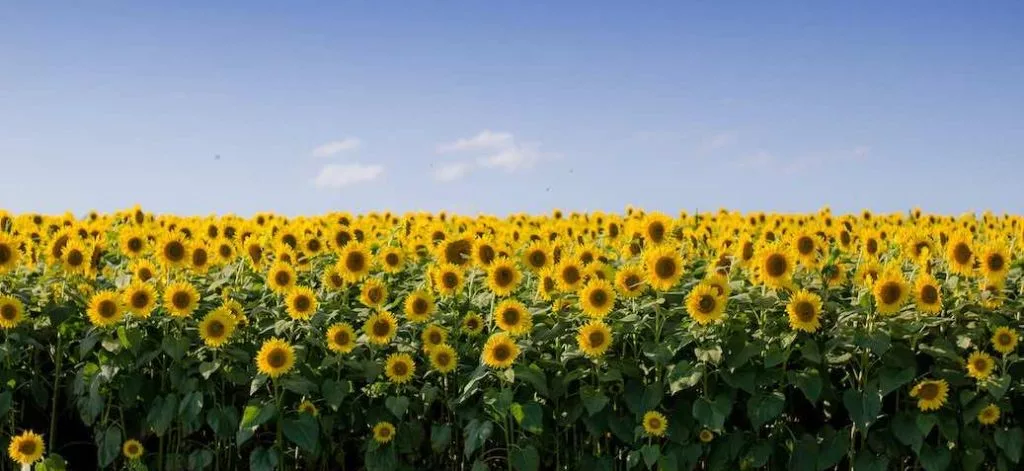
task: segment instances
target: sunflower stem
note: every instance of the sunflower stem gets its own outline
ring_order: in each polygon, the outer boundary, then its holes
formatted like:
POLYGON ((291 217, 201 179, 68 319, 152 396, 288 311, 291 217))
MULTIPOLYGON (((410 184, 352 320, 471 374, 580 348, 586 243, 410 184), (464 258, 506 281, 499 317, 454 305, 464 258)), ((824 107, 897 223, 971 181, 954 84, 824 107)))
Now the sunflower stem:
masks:
POLYGON ((51 412, 49 432, 47 439, 48 448, 46 452, 52 453, 54 445, 56 441, 56 431, 58 410, 57 403, 59 398, 60 384, 63 362, 63 342, 58 328, 57 337, 57 343, 55 347, 55 366, 51 404, 51 412))

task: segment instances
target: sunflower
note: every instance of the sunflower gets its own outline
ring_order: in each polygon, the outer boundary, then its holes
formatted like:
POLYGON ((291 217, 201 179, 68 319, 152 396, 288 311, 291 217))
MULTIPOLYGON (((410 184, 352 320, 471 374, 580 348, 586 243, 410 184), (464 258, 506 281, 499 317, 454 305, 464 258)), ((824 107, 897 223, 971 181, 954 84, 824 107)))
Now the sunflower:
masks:
POLYGON ((300 320, 308 320, 315 314, 318 304, 315 294, 311 288, 299 286, 289 291, 286 297, 287 314, 293 319, 300 320))
POLYGON ((233 299, 227 298, 222 303, 220 307, 227 310, 239 325, 244 325, 248 324, 248 319, 241 303, 233 299))
POLYGON ((442 296, 448 297, 456 295, 463 289, 464 277, 462 270, 457 265, 444 263, 439 265, 432 270, 433 288, 442 296))
POLYGON ((714 272, 705 277, 702 283, 714 287, 718 296, 727 299, 731 292, 731 290, 727 276, 721 273, 714 272))
POLYGON ((436 324, 432 324, 423 329, 420 336, 424 351, 428 352, 433 348, 446 342, 448 337, 448 332, 442 327, 436 324))
POLYGON ((386 444, 392 440, 396 432, 395 426, 388 422, 382 421, 373 426, 373 439, 380 444, 386 444))
POLYGON ((461 320, 461 331, 470 336, 476 336, 483 332, 485 322, 483 318, 478 314, 474 312, 470 312, 461 320))
POLYGON ((198 328, 200 337, 206 345, 212 348, 219 348, 229 340, 236 326, 236 318, 225 308, 219 308, 212 311, 205 316, 199 324, 198 328))
POLYGON ((294 349, 290 344, 283 340, 277 338, 273 338, 264 342, 261 347, 256 356, 256 362, 259 372, 273 378, 277 378, 284 374, 288 373, 293 367, 295 362, 295 354, 294 349))
POLYGON ((557 281, 555 280, 554 271, 551 267, 541 272, 537 283, 537 297, 542 300, 547 301, 551 301, 556 294, 557 281))
POLYGON ((798 259, 801 265, 812 269, 817 268, 820 262, 820 255, 822 251, 821 241, 815 233, 806 228, 794 233, 791 237, 791 249, 798 259))
POLYGON ((131 266, 131 271, 132 275, 137 281, 146 282, 154 278, 157 272, 153 263, 148 260, 136 260, 131 266))
POLYGON ((396 334, 397 328, 397 321, 391 313, 384 311, 371 315, 364 324, 363 330, 371 343, 379 345, 384 345, 390 342, 391 338, 396 334))
POLYGON ((655 437, 660 437, 664 435, 667 429, 668 423, 667 418, 662 413, 655 411, 648 411, 643 415, 642 423, 645 433, 650 436, 655 437))
POLYGON ((705 428, 700 431, 698 435, 699 440, 703 443, 709 443, 714 440, 715 434, 710 430, 705 428))
POLYGON ((422 290, 417 290, 410 293, 406 298, 404 302, 404 311, 406 318, 413 322, 426 322, 434 314, 436 307, 433 297, 429 292, 422 290))
POLYGON ((757 261, 755 268, 758 281, 767 286, 773 288, 783 288, 788 286, 795 267, 792 253, 777 242, 768 244, 760 248, 756 257, 757 261))
POLYGON ((92 252, 90 248, 82 241, 77 239, 72 239, 67 241, 65 246, 63 247, 61 260, 63 264, 63 268, 70 273, 84 273, 88 270, 92 252))
POLYGON ((379 264, 386 273, 390 273, 392 274, 400 272, 403 268, 405 263, 405 256, 403 251, 397 247, 385 247, 380 250, 377 255, 379 264))
POLYGON ((343 277, 347 281, 351 283, 356 283, 369 274, 372 260, 369 249, 363 244, 359 242, 350 242, 340 251, 337 266, 343 277))
POLYGON ((946 260, 948 268, 951 272, 962 275, 970 275, 974 268, 975 254, 970 236, 962 233, 958 233, 951 236, 946 245, 946 260))
POLYGON ((319 415, 319 411, 315 404, 308 400, 303 400, 299 405, 296 410, 301 414, 307 414, 316 417, 319 415))
POLYGON ((1009 271, 1010 265, 1010 254, 1004 243, 1000 242, 991 242, 983 247, 979 256, 980 262, 980 269, 985 278, 992 280, 1000 280, 1004 279, 1009 271))
POLYGON ((447 344, 440 344, 429 351, 429 360, 432 368, 440 373, 445 374, 454 371, 457 366, 458 360, 458 356, 454 348, 447 344))
POLYGON ((411 379, 415 372, 415 364, 411 356, 405 353, 396 353, 391 355, 386 359, 385 372, 388 379, 393 383, 398 384, 402 384, 407 382, 411 379))
POLYGON ((578 330, 577 341, 579 349, 586 355, 590 357, 599 357, 603 356, 610 346, 613 340, 611 329, 601 321, 595 320, 587 323, 578 330))
POLYGON ((918 398, 918 408, 922 411, 938 410, 946 402, 948 393, 948 383, 942 379, 937 380, 926 380, 921 382, 914 386, 910 393, 911 397, 918 398))
POLYGON ((688 295, 685 302, 688 313, 697 323, 703 325, 721 320, 726 306, 726 298, 718 296, 718 291, 711 285, 700 283, 694 287, 688 295))
POLYGON ((616 294, 610 283, 604 280, 598 279, 591 279, 580 291, 578 295, 582 311, 592 318, 603 318, 613 309, 615 302, 616 294))
POLYGON ((122 446, 122 452, 125 458, 129 460, 136 460, 142 457, 144 453, 144 448, 138 440, 134 439, 129 439, 124 442, 122 446))
POLYGON ((492 368, 503 369, 510 367, 515 361, 519 353, 519 348, 508 334, 503 332, 490 335, 483 348, 482 356, 482 360, 484 364, 492 368))
POLYGON ((19 247, 20 243, 16 238, 0 231, 0 274, 6 273, 18 266, 19 261, 21 254, 19 247))
POLYGON ((130 258, 140 257, 147 249, 148 241, 145 233, 142 229, 135 227, 130 227, 121 230, 118 236, 119 246, 121 253, 130 258))
POLYGON ((801 330, 810 333, 812 333, 820 327, 820 315, 822 307, 822 302, 819 296, 806 290, 801 290, 794 294, 787 305, 787 310, 789 318, 789 324, 793 330, 801 330))
POLYGON ((876 303, 877 311, 881 314, 895 314, 900 310, 908 298, 909 292, 909 286, 897 269, 889 269, 873 284, 872 291, 876 303))
POLYGON ((510 295, 518 286, 521 280, 522 276, 515 264, 505 257, 501 257, 493 261, 488 268, 487 283, 488 288, 496 295, 503 297, 510 295))
POLYGON ((24 320, 24 305, 20 300, 12 296, 0 296, 0 328, 7 329, 14 328, 24 320))
POLYGON ((659 245, 667 242, 672 232, 672 219, 666 215, 659 213, 651 213, 644 216, 641 226, 642 235, 645 241, 652 245, 659 245))
POLYGON ((638 297, 644 292, 646 285, 642 268, 636 265, 627 265, 619 269, 616 274, 614 279, 616 289, 623 298, 630 299, 638 297))
POLYGON ((88 309, 88 318, 92 324, 101 327, 111 326, 119 322, 123 318, 123 313, 120 296, 116 292, 107 290, 98 292, 91 297, 88 309))
POLYGON ((493 314, 496 326, 514 336, 522 335, 529 332, 533 326, 531 314, 523 303, 517 300, 509 299, 501 302, 496 306, 493 314))
POLYGON ((167 286, 164 291, 163 300, 164 307, 169 311, 172 316, 181 318, 190 316, 192 312, 196 309, 199 299, 199 295, 195 287, 191 284, 187 282, 176 282, 167 286))
POLYGON ((188 245, 180 234, 167 233, 157 241, 157 257, 163 266, 172 268, 185 266, 189 261, 188 245))
POLYGON ((990 425, 995 424, 999 420, 1001 412, 1000 408, 994 404, 990 404, 978 411, 977 420, 984 425, 990 425))
POLYGON ((1005 355, 1012 353, 1016 349, 1018 341, 1018 336, 1017 332, 1007 327, 998 327, 994 332, 991 341, 995 350, 1005 355))
POLYGON ((370 278, 364 281, 360 289, 359 301, 367 307, 380 309, 387 301, 388 291, 385 284, 380 280, 376 278, 370 278))
POLYGON ((356 336, 353 327, 346 323, 335 323, 328 328, 326 335, 326 340, 328 348, 333 352, 342 354, 351 352, 356 347, 355 340, 356 336))
POLYGON ((263 246, 257 237, 253 236, 247 236, 243 242, 243 247, 247 260, 252 267, 257 270, 261 270, 267 260, 263 246))
POLYGON ((142 318, 148 317, 156 306, 157 298, 157 294, 155 288, 146 282, 134 281, 125 288, 122 294, 122 303, 128 311, 142 318))
POLYGON ((987 378, 992 374, 995 364, 995 362, 991 356, 983 352, 976 351, 970 354, 967 360, 966 364, 968 376, 978 380, 983 380, 987 378))
POLYGON ((12 437, 8 448, 8 453, 11 459, 24 467, 28 466, 42 458, 45 449, 45 445, 42 436, 29 430, 16 436, 12 437))
POLYGON ((855 275, 855 284, 860 287, 871 288, 879 278, 882 270, 879 264, 871 259, 866 261, 862 261, 857 267, 857 271, 855 275))
POLYGON ((534 272, 541 272, 547 267, 551 265, 551 261, 552 257, 549 253, 550 249, 546 243, 538 240, 539 241, 533 241, 523 250, 522 258, 524 265, 534 272))
POLYGON ((462 267, 469 265, 472 261, 472 240, 468 237, 461 237, 446 240, 438 246, 439 250, 437 259, 441 262, 462 267))
POLYGON ((989 309, 994 309, 1000 307, 1005 300, 1005 296, 1003 292, 1005 288, 1005 279, 984 278, 981 283, 979 296, 982 306, 989 309))
POLYGON ((497 250, 492 240, 488 237, 475 239, 473 247, 473 260, 476 265, 482 268, 487 268, 494 262, 497 257, 497 250))
POLYGON ((234 260, 236 255, 235 245, 230 240, 221 238, 216 240, 213 245, 213 249, 220 263, 228 263, 234 260))
POLYGON ((930 275, 926 274, 921 276, 916 280, 914 288, 914 296, 917 309, 926 313, 936 313, 942 310, 942 306, 941 287, 935 279, 930 275))
POLYGON ((284 294, 290 291, 296 284, 297 280, 297 276, 294 268, 290 265, 281 261, 277 261, 272 264, 268 270, 266 277, 266 285, 274 292, 280 294, 284 294))
POLYGON ((667 245, 661 245, 644 252, 644 259, 646 267, 648 284, 657 291, 667 291, 677 284, 683 272, 683 261, 677 248, 667 245))

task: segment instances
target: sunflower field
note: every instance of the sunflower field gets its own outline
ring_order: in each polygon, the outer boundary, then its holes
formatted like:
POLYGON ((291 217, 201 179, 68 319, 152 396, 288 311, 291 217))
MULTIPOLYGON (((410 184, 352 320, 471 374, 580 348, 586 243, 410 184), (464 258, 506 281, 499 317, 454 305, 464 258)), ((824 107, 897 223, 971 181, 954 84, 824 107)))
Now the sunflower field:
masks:
POLYGON ((250 470, 633 470, 1024 469, 1024 367, 1017 339, 1023 327, 1024 217, 986 213, 951 216, 921 213, 793 214, 719 212, 667 214, 630 208, 623 212, 469 217, 445 213, 340 213, 291 218, 278 215, 187 217, 151 214, 137 207, 111 214, 49 215, 0 213, 0 446, 7 452, 0 469, 250 470))

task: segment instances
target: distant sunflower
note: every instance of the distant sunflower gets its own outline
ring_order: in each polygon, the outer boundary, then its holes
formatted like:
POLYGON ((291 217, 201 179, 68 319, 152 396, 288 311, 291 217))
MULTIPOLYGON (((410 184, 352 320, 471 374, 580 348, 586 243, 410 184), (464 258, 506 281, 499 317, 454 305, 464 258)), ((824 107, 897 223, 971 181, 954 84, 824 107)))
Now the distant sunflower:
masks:
POLYGON ((1001 412, 1000 408, 994 404, 990 404, 978 411, 977 420, 984 425, 990 425, 995 424, 999 420, 1001 412))
POLYGON ((333 352, 343 354, 351 352, 356 346, 355 342, 356 336, 353 327, 346 323, 335 323, 328 328, 326 335, 327 348, 333 352))
POLYGON ((484 320, 478 313, 470 312, 461 320, 461 331, 470 336, 477 336, 482 332, 485 324, 484 320))
POLYGON ((294 268, 290 265, 286 263, 278 261, 273 263, 270 267, 267 273, 266 278, 267 287, 272 291, 279 294, 285 294, 297 285, 297 276, 294 268))
POLYGON ((29 430, 16 436, 12 437, 8 448, 8 453, 11 459, 25 467, 41 459, 45 450, 45 445, 42 436, 29 430))
POLYGON ((711 273, 703 279, 701 283, 714 287, 718 297, 728 298, 731 292, 731 290, 728 277, 721 273, 711 273))
POLYGON ((682 275, 683 269, 683 261, 678 249, 669 245, 662 245, 651 249, 645 250, 644 257, 647 273, 647 282, 654 289, 658 291, 667 291, 677 284, 682 275))
POLYGON ((189 317, 198 305, 199 295, 195 287, 191 284, 187 282, 176 282, 167 286, 164 291, 163 300, 163 305, 173 317, 189 317))
POLYGON ((590 357, 599 357, 604 355, 612 343, 613 339, 611 329, 601 321, 595 320, 589 322, 580 328, 578 332, 577 339, 578 347, 586 355, 590 357))
POLYGON ((837 288, 843 286, 847 281, 847 270, 844 264, 840 263, 836 263, 823 267, 822 272, 823 280, 828 288, 837 288))
POLYGON ((613 309, 615 302, 616 294, 611 285, 606 281, 599 279, 593 279, 588 282, 580 291, 578 295, 582 311, 592 318, 603 318, 613 309))
POLYGON ((122 254, 129 258, 135 258, 140 256, 145 253, 148 247, 148 240, 144 231, 138 228, 130 227, 121 230, 118 236, 119 242, 119 248, 122 254))
POLYGON ((382 422, 377 423, 373 428, 373 439, 380 444, 386 444, 392 440, 393 440, 396 430, 394 426, 389 422, 382 422))
POLYGON ((937 281, 930 275, 925 274, 918 277, 915 283, 914 290, 915 303, 918 310, 927 313, 936 313, 942 310, 942 305, 941 288, 937 281))
POLYGON ((699 440, 703 443, 709 443, 714 440, 715 434, 710 430, 705 428, 700 431, 698 435, 699 440))
POLYGON ((24 305, 19 299, 12 296, 0 296, 0 328, 7 330, 15 327, 24 320, 24 305))
POLYGON ((672 219, 665 215, 660 213, 650 213, 643 218, 642 225, 642 234, 645 240, 651 245, 659 245, 667 242, 672 231, 672 219))
POLYGON ((944 380, 926 380, 921 382, 914 386, 910 393, 911 397, 918 398, 918 408, 922 411, 936 410, 942 407, 946 402, 948 393, 948 383, 944 380))
POLYGON ((407 382, 411 379, 415 372, 415 364, 411 356, 405 353, 394 353, 387 358, 385 368, 385 374, 392 383, 398 384, 402 384, 407 382))
POLYGON ((137 281, 146 282, 152 279, 156 276, 156 269, 152 262, 145 260, 136 260, 131 266, 132 275, 137 281))
POLYGON ((551 267, 541 272, 537 283, 537 296, 540 300, 551 301, 556 294, 557 282, 555 278, 554 271, 551 267))
POLYGON ((535 272, 540 272, 552 264, 548 245, 542 241, 533 241, 524 249, 522 257, 524 265, 535 272))
POLYGON ((522 276, 515 264, 505 257, 494 260, 488 269, 487 284, 489 289, 496 295, 502 297, 510 295, 518 286, 521 280, 522 276))
POLYGON ((276 378, 287 373, 293 368, 295 361, 295 354, 294 349, 290 344, 283 340, 277 338, 273 338, 264 342, 261 347, 256 356, 256 362, 259 372, 272 378, 276 378))
POLYGON ((458 360, 458 356, 454 348, 447 344, 440 344, 429 351, 429 360, 432 368, 440 373, 445 374, 454 371, 457 366, 458 360))
POLYGON ((0 232, 0 274, 5 273, 17 267, 21 254, 19 247, 19 241, 4 232, 0 232))
POLYGON ((430 319, 436 309, 436 305, 432 295, 428 292, 423 290, 417 290, 410 293, 406 298, 404 302, 404 311, 406 318, 413 322, 425 322, 430 319))
POLYGON ((792 251, 797 257, 800 263, 804 266, 812 269, 817 268, 820 262, 820 256, 822 249, 820 240, 815 233, 806 229, 802 229, 791 236, 791 247, 792 251))
POLYGON ((315 404, 308 400, 303 400, 299 405, 296 410, 301 414, 306 414, 315 417, 319 416, 319 411, 315 404))
POLYGON ((219 348, 225 344, 230 338, 234 331, 236 326, 236 320, 226 308, 219 308, 212 311, 205 316, 199 324, 198 328, 200 337, 207 346, 213 348, 219 348))
POLYGON ((101 327, 105 327, 113 325, 119 322, 123 316, 123 309, 121 303, 121 299, 116 292, 107 290, 98 292, 91 297, 88 310, 88 318, 92 324, 101 327))
POLYGON ((876 303, 877 311, 881 314, 895 314, 900 310, 908 298, 909 292, 909 286, 898 271, 894 269, 889 269, 875 283, 872 290, 876 303))
POLYGON ((125 288, 122 295, 122 302, 128 311, 139 317, 144 318, 148 317, 156 306, 157 298, 157 293, 155 289, 151 284, 139 281, 134 281, 125 288))
POLYGON ((405 262, 405 254, 399 247, 384 247, 378 253, 379 264, 384 271, 388 273, 397 273, 403 269, 405 262))
POLYGON ((264 267, 268 257, 267 257, 263 246, 259 239, 254 236, 247 236, 243 242, 243 248, 249 263, 255 269, 260 270, 264 267))
POLYGON ((361 303, 368 307, 375 308, 381 308, 387 301, 388 291, 385 284, 379 279, 375 278, 369 278, 363 282, 360 291, 360 295, 359 299, 361 303))
POLYGON ((62 259, 63 267, 67 272, 81 274, 88 270, 92 251, 83 241, 76 239, 69 239, 66 243, 62 251, 62 259))
POLYGON ((519 353, 519 348, 507 333, 502 332, 490 335, 483 348, 482 356, 482 360, 484 364, 492 368, 499 369, 504 369, 510 367, 515 361, 519 353))
POLYGON ((1003 242, 991 242, 983 247, 979 256, 980 260, 980 269, 985 278, 992 280, 1000 280, 1004 279, 1009 271, 1010 265, 1010 255, 1008 250, 1003 242))
POLYGON ((228 298, 223 301, 220 307, 227 310, 239 325, 244 325, 248 324, 248 318, 242 305, 236 300, 228 298))
POLYGON ((356 283, 369 274, 372 260, 369 249, 363 243, 357 242, 350 242, 340 251, 337 266, 345 280, 351 283, 356 283))
POLYGON ((315 294, 312 289, 302 286, 297 286, 288 292, 286 299, 287 313, 292 319, 301 320, 309 320, 315 313, 318 306, 318 302, 315 294))
POLYGON ((177 234, 168 233, 158 240, 157 245, 157 256, 161 263, 166 267, 181 267, 187 265, 189 257, 188 247, 182 236, 177 234))
POLYGON ((704 325, 721 320, 725 310, 726 304, 726 299, 719 296, 717 290, 712 286, 700 282, 687 296, 685 302, 687 311, 691 318, 699 324, 704 325))
POLYGON ((444 328, 436 324, 432 324, 425 327, 421 333, 420 337, 424 351, 428 352, 435 347, 443 344, 447 341, 448 333, 444 328))
POLYGON ((871 259, 866 261, 861 261, 857 268, 857 271, 855 277, 855 284, 861 287, 872 288, 881 275, 882 270, 880 265, 871 259))
POLYGON ((618 292, 623 298, 630 299, 640 296, 643 292, 646 286, 643 271, 638 265, 627 265, 619 269, 615 276, 615 287, 618 292))
POLYGON ((1012 353, 1016 349, 1018 342, 1018 336, 1017 332, 1007 327, 998 327, 994 332, 991 341, 995 350, 1005 355, 1012 353))
POLYGON ((667 418, 661 413, 656 411, 648 411, 643 415, 642 423, 645 433, 650 436, 655 437, 660 437, 664 435, 668 426, 667 418))
POLYGON ((455 265, 446 263, 441 264, 434 268, 433 273, 433 287, 441 296, 450 297, 458 294, 463 289, 464 276, 461 268, 455 265))
POLYGON ((822 302, 819 296, 806 290, 801 290, 792 296, 787 306, 787 310, 789 318, 789 324, 793 330, 800 330, 811 333, 817 330, 820 326, 820 315, 822 308, 822 302))
POLYGON ((581 287, 584 281, 584 276, 582 264, 575 257, 563 257, 555 267, 555 278, 558 289, 564 292, 575 292, 581 287))
POLYGON ((981 282, 979 295, 982 306, 989 309, 994 309, 1000 307, 1006 299, 1004 294, 1005 284, 1005 280, 1000 278, 983 278, 981 282))
POLYGON ((396 333, 397 329, 397 321, 391 313, 385 311, 371 315, 364 324, 363 330, 372 344, 383 345, 389 343, 396 333))
POLYGON ((340 270, 335 266, 328 267, 324 270, 321 278, 321 282, 324 287, 331 291, 338 291, 345 287, 345 281, 340 270))
POLYGON ((950 237, 946 244, 946 260, 949 270, 954 273, 962 275, 970 275, 974 268, 975 254, 970 236, 962 233, 956 233, 950 237))
POLYGON ((759 282, 771 288, 784 288, 789 284, 792 274, 795 268, 793 257, 790 251, 784 248, 777 243, 772 243, 762 247, 758 252, 755 268, 759 282))
POLYGON ((473 248, 473 260, 476 265, 482 268, 486 268, 490 266, 497 257, 497 250, 493 242, 490 238, 479 238, 474 241, 473 248))
POLYGON ((452 238, 445 241, 439 245, 438 259, 440 262, 454 265, 462 267, 469 265, 472 261, 472 251, 473 241, 468 237, 460 237, 458 238, 452 238))
POLYGON ((517 300, 509 299, 501 302, 495 307, 493 316, 496 325, 501 329, 513 336, 518 336, 528 333, 533 327, 532 316, 524 304, 517 300))
POLYGON ((122 446, 122 452, 125 458, 129 460, 138 460, 144 453, 144 447, 137 439, 129 439, 124 442, 122 446))
POLYGON ((966 365, 968 376, 978 380, 983 380, 991 376, 995 366, 995 362, 991 356, 986 353, 978 351, 976 351, 970 354, 966 362, 966 365))
POLYGON ((215 241, 213 245, 213 249, 218 261, 221 263, 229 263, 235 259, 236 253, 235 245, 229 239, 220 238, 215 241))

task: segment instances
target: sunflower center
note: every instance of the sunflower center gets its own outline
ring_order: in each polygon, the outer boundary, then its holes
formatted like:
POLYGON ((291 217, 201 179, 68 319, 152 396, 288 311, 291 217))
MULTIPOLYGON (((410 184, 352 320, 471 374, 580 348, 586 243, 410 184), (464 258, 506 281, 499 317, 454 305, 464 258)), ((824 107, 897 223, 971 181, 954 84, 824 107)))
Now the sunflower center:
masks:
POLYGON ((667 279, 672 277, 676 274, 677 266, 676 261, 669 257, 660 257, 655 264, 655 274, 661 279, 667 279))
POLYGON ((142 291, 135 291, 130 298, 131 306, 136 309, 141 309, 145 307, 149 304, 150 300, 149 296, 146 292, 142 291))
POLYGON ((420 315, 426 314, 429 308, 429 305, 427 301, 421 298, 418 298, 413 301, 412 309, 415 314, 420 315))
POLYGON ((1003 332, 1005 333, 1000 333, 997 337, 997 343, 1001 346, 1009 346, 1012 342, 1012 338, 1010 334, 1003 332))
POLYGON ((17 309, 14 305, 10 304, 5 304, 0 307, 0 318, 2 318, 9 321, 15 319, 17 316, 17 309))
POLYGON ((988 369, 988 362, 983 358, 978 358, 973 361, 974 368, 980 372, 986 372, 988 369))
POLYGON ((185 255, 185 249, 182 243, 175 241, 171 241, 166 245, 164 249, 164 253, 167 259, 173 262, 179 261, 183 259, 185 255))
POLYGON ((393 364, 392 369, 392 373, 396 376, 400 376, 398 377, 404 376, 408 373, 409 369, 407 364, 403 361, 400 361, 393 364))
POLYGON ((648 424, 650 428, 655 430, 660 429, 662 423, 660 419, 655 417, 653 417, 648 419, 648 424))
POLYGON ((599 308, 603 307, 607 304, 609 296, 604 290, 599 289, 591 292, 588 298, 589 302, 595 307, 599 308))
POLYGON ((312 301, 308 296, 304 295, 300 295, 295 298, 294 306, 297 310, 301 312, 306 311, 311 307, 312 301))
POLYGON ((205 266, 208 261, 208 255, 206 251, 202 249, 198 249, 193 251, 192 260, 193 265, 199 267, 205 266))
POLYGON ((928 304, 935 304, 938 300, 938 291, 934 285, 926 285, 921 288, 920 294, 920 298, 923 303, 928 304))
POLYGON ((247 252, 252 260, 256 263, 258 263, 261 261, 263 253, 262 247, 258 245, 251 245, 247 248, 247 252))
POLYGON ((127 453, 130 455, 134 455, 138 453, 138 446, 133 443, 129 443, 127 447, 127 453))
POLYGON ((956 263, 963 265, 968 263, 973 255, 971 250, 967 244, 963 242, 958 242, 953 249, 953 257, 956 263))
POLYGON ((380 302, 383 295, 381 288, 374 286, 367 291, 367 297, 373 304, 380 302))
POLYGON ((338 345, 344 346, 348 344, 350 340, 350 336, 348 332, 344 330, 339 330, 334 336, 334 342, 338 345))
POLYGON ((451 362, 451 356, 446 352, 443 351, 436 354, 434 358, 435 363, 442 367, 448 366, 451 362))
POLYGON ((455 273, 451 272, 447 272, 442 275, 442 283, 446 289, 454 289, 458 284, 458 277, 455 273))
POLYGON ((311 239, 307 241, 306 246, 307 250, 311 252, 319 252, 322 247, 319 239, 311 239))
POLYGON ((283 242, 293 249, 296 247, 298 241, 294 234, 285 234, 282 238, 282 242, 283 242))
POLYGON ((99 303, 98 308, 98 313, 101 317, 106 318, 111 318, 117 314, 117 307, 116 303, 110 300, 104 300, 99 303))
POLYGON ((469 318, 471 319, 467 319, 466 324, 467 328, 471 330, 476 330, 479 326, 479 321, 475 318, 469 318))
POLYGON ((281 368, 286 365, 287 359, 287 354, 284 350, 279 348, 274 348, 276 349, 271 350, 267 356, 267 363, 273 368, 281 368))
POLYGON ((664 225, 660 222, 657 221, 650 224, 647 231, 648 236, 652 242, 659 243, 663 241, 665 235, 666 229, 664 225))
POLYGON ((716 306, 716 301, 715 297, 709 294, 702 294, 698 301, 698 311, 704 314, 709 314, 713 312, 716 306))
POLYGON ((389 253, 385 255, 385 263, 390 266, 397 266, 399 262, 399 257, 397 254, 393 253, 389 253))
POLYGON ((591 348, 599 348, 605 344, 605 336, 603 332, 597 331, 589 333, 587 338, 591 348))
POLYGON ((140 238, 133 237, 128 240, 127 244, 128 250, 134 253, 141 251, 143 247, 143 244, 140 238))
POLYGON ((24 455, 31 455, 35 454, 37 450, 37 446, 35 442, 31 440, 24 440, 19 443, 17 448, 20 453, 24 455))
POLYGON ((218 338, 222 336, 225 332, 226 328, 222 322, 218 320, 212 320, 207 326, 207 332, 208 336, 214 338, 218 338))
POLYGON ((842 245, 847 246, 849 245, 851 241, 851 237, 849 233, 844 230, 840 232, 840 241, 842 245))
POLYGON ((1005 265, 1005 261, 1002 255, 997 253, 988 255, 990 256, 987 259, 987 263, 989 270, 994 271, 1000 271, 1005 265))
POLYGON ((580 280, 581 276, 579 271, 577 267, 573 266, 568 266, 563 269, 562 274, 562 279, 568 284, 574 284, 580 280))
POLYGON ((84 255, 80 250, 74 249, 67 253, 67 264, 73 267, 78 267, 84 263, 84 255))
POLYGON ((461 265, 465 264, 471 254, 472 246, 471 241, 464 239, 460 239, 451 242, 446 246, 445 253, 446 262, 457 265, 461 265))
POLYGON ((934 383, 926 383, 921 386, 919 393, 919 397, 925 400, 933 400, 937 398, 939 394, 939 386, 934 383))
POLYGON ((279 270, 281 271, 276 272, 274 276, 274 282, 280 286, 286 286, 290 284, 291 280, 291 274, 284 270, 279 270))
POLYGON ((814 241, 808 236, 803 236, 798 239, 797 246, 798 250, 801 255, 809 255, 814 250, 815 246, 814 241))
POLYGON ((348 270, 352 272, 361 272, 365 267, 366 262, 365 258, 363 254, 359 252, 353 252, 348 254, 346 258, 345 265, 348 270))
POLYGON ((153 275, 152 271, 148 268, 142 268, 138 270, 137 275, 140 280, 144 282, 152 279, 153 275))
POLYGON ((375 322, 372 327, 372 330, 375 336, 379 337, 383 337, 387 336, 390 332, 391 328, 390 323, 384 319, 380 319, 375 322))
POLYGON ((502 313, 502 319, 504 323, 508 325, 513 326, 517 325, 520 319, 520 314, 518 310, 514 308, 507 308, 502 313))
POLYGON ((634 274, 630 274, 625 277, 624 281, 627 289, 632 290, 636 289, 640 285, 641 281, 640 277, 634 274))
POLYGON ((804 301, 798 301, 794 306, 794 311, 798 319, 802 322, 808 322, 812 321, 815 317, 815 311, 814 307, 810 302, 804 301))
POLYGON ((874 239, 869 239, 866 244, 866 247, 868 254, 874 255, 878 250, 878 242, 874 239))
POLYGON ((503 287, 507 286, 511 284, 514 277, 513 273, 511 269, 507 267, 499 267, 495 272, 495 281, 499 287, 503 287))
POLYGON ((788 262, 785 256, 781 254, 775 253, 768 256, 765 262, 765 270, 767 275, 773 278, 782 277, 788 269, 788 262))
POLYGON ((232 255, 232 251, 230 246, 226 244, 223 244, 219 246, 218 251, 219 255, 224 258, 228 258, 232 255))
POLYGON ((174 307, 178 309, 185 309, 190 305, 191 301, 191 296, 189 293, 182 291, 178 291, 173 294, 171 300, 174 307))
POLYGON ((535 250, 530 254, 529 258, 531 265, 535 268, 539 268, 544 266, 547 258, 545 253, 540 250, 535 250))
POLYGON ((435 331, 432 331, 428 336, 428 340, 430 344, 437 345, 443 342, 442 336, 439 332, 435 331))
POLYGON ((899 300, 902 294, 902 290, 899 284, 892 281, 888 281, 881 286, 880 293, 880 299, 885 304, 894 304, 899 300))
POLYGON ((484 265, 491 263, 494 259, 496 255, 495 250, 491 246, 487 245, 483 245, 478 249, 477 253, 480 260, 484 265))
POLYGON ((383 427, 379 430, 379 434, 381 438, 386 438, 390 437, 391 433, 391 429, 387 427, 383 427))
POLYGON ((6 244, 0 244, 0 265, 4 264, 10 261, 13 257, 13 252, 10 246, 6 244))
POLYGON ((511 348, 507 345, 503 344, 499 344, 492 349, 492 357, 498 362, 503 362, 508 360, 511 356, 511 348))
POLYGON ((337 247, 343 247, 351 240, 351 236, 348 232, 344 231, 339 231, 341 232, 336 233, 334 240, 337 247))

